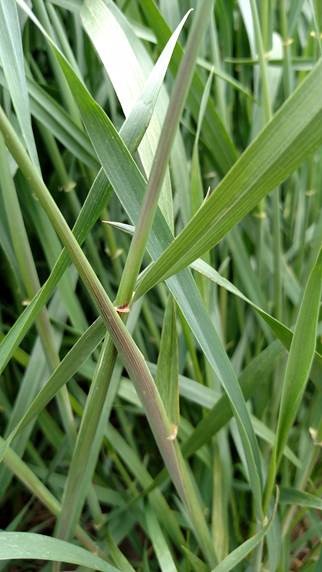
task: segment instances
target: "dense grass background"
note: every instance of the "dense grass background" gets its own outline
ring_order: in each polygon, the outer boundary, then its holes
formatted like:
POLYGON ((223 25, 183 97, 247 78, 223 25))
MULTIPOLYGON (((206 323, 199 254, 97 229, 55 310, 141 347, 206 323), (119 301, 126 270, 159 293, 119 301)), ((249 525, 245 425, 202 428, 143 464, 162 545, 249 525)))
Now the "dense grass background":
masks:
POLYGON ((322 62, 322 5, 320 0, 31 0, 0 1, 0 257, 1 279, 0 324, 0 460, 0 566, 8 570, 59 569, 181 572, 322 570, 321 541, 322 346, 320 312, 322 280, 322 62))

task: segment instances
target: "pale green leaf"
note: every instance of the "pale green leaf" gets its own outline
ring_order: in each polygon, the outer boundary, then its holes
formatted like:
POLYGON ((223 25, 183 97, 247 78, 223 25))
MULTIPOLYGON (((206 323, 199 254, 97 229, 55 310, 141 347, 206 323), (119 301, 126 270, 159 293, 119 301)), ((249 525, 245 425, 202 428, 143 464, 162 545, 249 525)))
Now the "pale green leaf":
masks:
POLYGON ((26 146, 35 164, 38 165, 38 158, 32 130, 27 86, 24 65, 24 57, 22 47, 21 34, 16 2, 0 2, 0 60, 3 68, 6 81, 13 103, 26 146))
POLYGON ((93 554, 76 545, 47 536, 33 533, 21 532, 0 532, 0 560, 29 559, 33 559, 64 562, 84 566, 104 572, 116 572, 117 569, 93 554))
POLYGON ((278 422, 276 433, 276 460, 278 465, 286 443, 289 432, 294 421, 307 383, 315 351, 317 330, 322 288, 322 249, 308 279, 299 311, 291 344, 284 378, 278 422))
POLYGON ((179 424, 179 374, 177 334, 176 321, 176 305, 171 295, 168 300, 164 318, 160 348, 157 367, 156 381, 159 392, 164 404, 170 420, 174 427, 175 433, 179 424))

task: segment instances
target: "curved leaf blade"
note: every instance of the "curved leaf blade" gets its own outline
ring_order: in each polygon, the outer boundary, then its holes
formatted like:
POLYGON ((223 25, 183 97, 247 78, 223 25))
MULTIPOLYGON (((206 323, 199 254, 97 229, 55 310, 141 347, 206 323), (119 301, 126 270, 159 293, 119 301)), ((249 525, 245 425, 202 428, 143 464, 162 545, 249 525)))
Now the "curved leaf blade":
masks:
POLYGON ((153 263, 139 279, 136 290, 136 295, 141 296, 159 282, 180 271, 215 245, 248 213, 258 204, 260 200, 285 180, 304 159, 322 144, 322 101, 320 95, 322 87, 322 62, 321 60, 293 94, 280 109, 238 160, 191 220, 173 242, 162 254, 157 262, 153 263))
POLYGON ((117 572, 117 569, 106 562, 97 556, 78 546, 70 543, 39 534, 23 532, 0 532, 0 560, 27 559, 38 559, 51 561, 64 562, 84 566, 104 572, 117 572))

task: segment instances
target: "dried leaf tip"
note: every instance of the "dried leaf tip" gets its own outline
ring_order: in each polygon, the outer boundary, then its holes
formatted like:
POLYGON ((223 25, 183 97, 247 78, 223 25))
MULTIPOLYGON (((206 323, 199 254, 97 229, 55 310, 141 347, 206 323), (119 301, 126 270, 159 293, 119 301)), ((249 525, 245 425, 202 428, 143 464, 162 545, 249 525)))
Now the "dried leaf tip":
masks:
POLYGON ((117 313, 121 314, 125 314, 129 313, 130 309, 130 307, 128 303, 118 306, 115 307, 117 313))
POLYGON ((178 431, 178 426, 176 424, 172 424, 171 427, 171 431, 166 440, 173 441, 176 439, 178 431))
POLYGON ((322 447, 322 441, 320 440, 319 439, 319 435, 317 429, 310 427, 309 429, 309 433, 312 440, 315 446, 317 446, 322 447))

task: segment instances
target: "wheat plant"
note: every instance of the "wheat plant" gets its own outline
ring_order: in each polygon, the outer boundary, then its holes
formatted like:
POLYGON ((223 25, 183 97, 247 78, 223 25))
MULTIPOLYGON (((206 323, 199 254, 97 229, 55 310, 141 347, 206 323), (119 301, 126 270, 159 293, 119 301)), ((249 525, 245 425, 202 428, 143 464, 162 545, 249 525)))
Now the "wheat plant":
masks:
POLYGON ((0 317, 0 570, 99 570, 103 572, 251 572, 322 571, 322 325, 320 308, 322 279, 322 3, 315 0, 0 0, 0 258, 1 280, 0 317))

